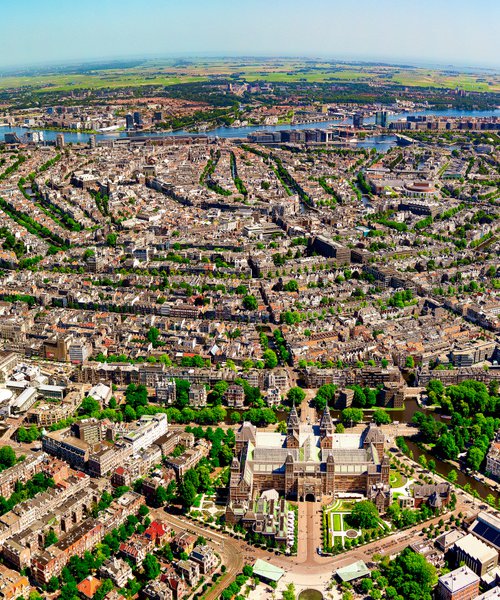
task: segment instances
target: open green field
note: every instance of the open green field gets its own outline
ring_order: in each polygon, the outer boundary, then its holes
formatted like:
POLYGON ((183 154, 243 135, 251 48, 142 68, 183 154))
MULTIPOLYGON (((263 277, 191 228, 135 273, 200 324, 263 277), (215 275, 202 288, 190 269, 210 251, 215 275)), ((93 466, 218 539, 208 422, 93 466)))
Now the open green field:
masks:
POLYGON ((25 87, 30 87, 37 91, 56 92, 64 92, 76 89, 92 89, 137 87, 151 85, 165 86, 186 83, 206 81, 208 77, 196 76, 175 76, 157 73, 150 75, 146 72, 140 73, 131 73, 127 70, 122 72, 98 71, 93 74, 59 74, 30 77, 0 77, 0 90, 4 90, 25 87))
POLYGON ((392 81, 407 86, 422 86, 434 88, 461 89, 466 91, 485 92, 498 92, 500 89, 500 81, 498 77, 486 77, 477 75, 463 74, 449 74, 442 72, 431 72, 421 69, 414 71, 400 71, 393 74, 392 81))
POLYGON ((167 86, 183 83, 202 82, 212 79, 232 77, 235 81, 290 83, 302 81, 312 83, 341 82, 366 82, 453 89, 457 88, 469 91, 500 92, 500 74, 490 71, 474 73, 461 73, 457 71, 432 70, 412 67, 405 68, 385 65, 366 65, 295 59, 222 59, 197 59, 177 61, 148 60, 127 68, 109 68, 92 70, 92 66, 83 66, 67 72, 46 72, 33 75, 0 76, 0 90, 23 88, 27 87, 37 91, 65 92, 74 89, 91 89, 137 87, 150 85, 167 86))

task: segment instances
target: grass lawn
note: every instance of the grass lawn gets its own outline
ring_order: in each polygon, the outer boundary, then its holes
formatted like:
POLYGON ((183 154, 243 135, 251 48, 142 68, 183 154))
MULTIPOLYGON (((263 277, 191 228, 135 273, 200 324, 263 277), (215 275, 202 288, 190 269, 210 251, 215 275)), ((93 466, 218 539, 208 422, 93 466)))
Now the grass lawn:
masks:
POLYGON ((342 522, 340 514, 336 513, 334 513, 333 516, 333 525, 334 531, 342 531, 342 522))
POLYGON ((394 488, 398 488, 404 486, 406 483, 407 479, 397 471, 391 469, 390 473, 389 482, 391 487, 394 488))

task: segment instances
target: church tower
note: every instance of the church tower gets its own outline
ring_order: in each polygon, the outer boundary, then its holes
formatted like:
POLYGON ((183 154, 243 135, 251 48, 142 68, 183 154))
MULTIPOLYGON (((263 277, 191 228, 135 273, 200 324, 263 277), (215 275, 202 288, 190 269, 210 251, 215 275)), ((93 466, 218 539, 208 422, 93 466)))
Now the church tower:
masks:
POLYGON ((320 442, 321 448, 327 449, 332 448, 332 443, 333 441, 332 436, 334 432, 334 428, 332 419, 329 408, 327 403, 323 412, 320 422, 320 442))
POLYGON ((287 423, 287 435, 286 446, 289 448, 299 448, 299 433, 300 423, 298 414, 294 403, 292 409, 290 412, 287 423))

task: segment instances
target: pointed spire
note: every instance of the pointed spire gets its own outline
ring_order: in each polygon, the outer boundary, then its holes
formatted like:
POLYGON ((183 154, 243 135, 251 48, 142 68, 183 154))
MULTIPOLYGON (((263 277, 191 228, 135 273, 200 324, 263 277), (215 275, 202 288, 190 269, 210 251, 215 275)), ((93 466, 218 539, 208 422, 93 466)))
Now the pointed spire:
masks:
POLYGON ((333 431, 333 423, 328 403, 325 406, 320 422, 320 434, 323 436, 333 431))
POLYGON ((300 423, 298 414, 296 409, 295 402, 293 402, 292 408, 289 415, 287 424, 288 428, 294 428, 298 427, 300 423))

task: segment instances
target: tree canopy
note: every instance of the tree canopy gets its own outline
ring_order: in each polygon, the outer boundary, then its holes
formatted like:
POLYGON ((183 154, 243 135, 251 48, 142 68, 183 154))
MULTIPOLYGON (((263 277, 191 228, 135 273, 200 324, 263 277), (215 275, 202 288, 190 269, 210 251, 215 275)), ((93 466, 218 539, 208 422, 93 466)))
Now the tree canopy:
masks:
POLYGON ((350 515, 348 517, 349 523, 354 527, 364 529, 373 529, 379 527, 379 517, 377 507, 370 501, 366 500, 355 503, 350 515))
POLYGON ((407 548, 393 560, 387 563, 384 569, 384 573, 389 583, 397 592, 401 596, 407 600, 431 600, 433 587, 436 581, 436 570, 434 566, 427 562, 424 556, 415 552, 409 548, 407 548))

